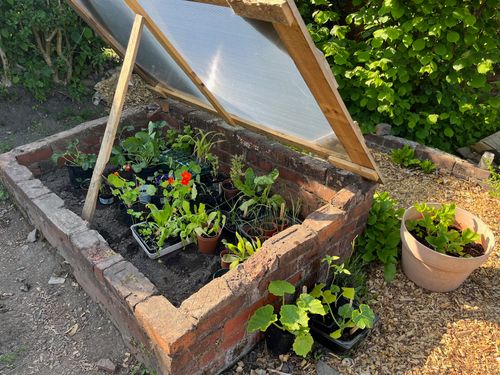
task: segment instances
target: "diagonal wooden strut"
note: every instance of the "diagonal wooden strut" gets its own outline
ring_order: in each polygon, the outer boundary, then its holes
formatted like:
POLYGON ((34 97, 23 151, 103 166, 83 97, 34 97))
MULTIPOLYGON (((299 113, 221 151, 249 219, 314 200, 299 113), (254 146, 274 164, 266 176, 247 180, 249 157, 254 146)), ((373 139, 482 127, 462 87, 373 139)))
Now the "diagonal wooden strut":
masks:
POLYGON ((132 74, 141 38, 144 18, 140 15, 136 15, 133 24, 121 71, 119 77, 113 101, 98 157, 96 163, 82 213, 82 218, 88 221, 92 219, 94 214, 102 175, 110 157, 121 116, 129 82, 132 74))
POLYGON ((168 39, 161 31, 151 18, 139 4, 136 0, 126 0, 127 5, 131 8, 132 11, 143 16, 147 27, 156 39, 163 47, 167 51, 171 57, 198 88, 225 121, 234 126, 234 122, 232 118, 198 76, 168 39))
POLYGON ((351 161, 363 167, 374 170, 378 174, 380 182, 380 172, 367 147, 359 129, 354 123, 337 89, 337 85, 331 71, 326 65, 323 56, 316 52, 316 48, 298 11, 292 0, 286 0, 294 19, 290 26, 278 23, 272 23, 275 29, 316 100, 337 137, 344 147, 351 161))

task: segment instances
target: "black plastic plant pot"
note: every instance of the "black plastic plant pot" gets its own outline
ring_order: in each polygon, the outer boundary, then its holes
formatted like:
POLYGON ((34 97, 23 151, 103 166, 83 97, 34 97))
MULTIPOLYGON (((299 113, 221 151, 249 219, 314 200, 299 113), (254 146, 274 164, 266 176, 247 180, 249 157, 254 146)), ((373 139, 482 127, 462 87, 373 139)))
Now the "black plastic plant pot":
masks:
POLYGON ((212 280, 222 276, 228 272, 229 272, 229 269, 220 269, 216 271, 212 274, 212 280))
POLYGON ((127 212, 129 208, 137 212, 142 212, 144 217, 146 216, 145 213, 147 211, 146 206, 138 202, 129 207, 125 206, 122 202, 119 207, 120 211, 119 220, 124 224, 128 226, 130 226, 143 220, 141 218, 137 218, 137 219, 128 214, 127 212))
POLYGON ((153 179, 153 177, 158 168, 157 166, 150 166, 152 167, 148 167, 144 168, 139 172, 135 175, 137 176, 144 180, 148 181, 152 179, 153 179))
POLYGON ((114 202, 114 196, 111 194, 99 194, 99 203, 102 205, 112 205, 114 202))
MULTIPOLYGON (((345 334, 339 339, 334 339, 330 337, 330 333, 334 331, 337 328, 335 324, 329 320, 323 322, 323 318, 318 316, 313 315, 310 320, 311 334, 316 342, 318 342, 336 354, 343 355, 348 353, 356 348, 371 333, 372 329, 367 328, 360 330, 358 330, 351 335, 345 334)), ((376 324, 379 318, 375 318, 374 326, 376 324)), ((347 328, 344 332, 349 332, 347 328)))
POLYGON ((265 339, 266 345, 268 349, 273 355, 277 356, 288 353, 292 348, 295 336, 288 332, 280 329, 273 325, 272 325, 266 330, 265 339))
POLYGON ((84 170, 79 166, 70 165, 66 164, 66 169, 67 167, 70 182, 73 187, 78 188, 79 188, 82 182, 86 180, 90 180, 92 178, 93 170, 94 169, 90 169, 84 170))

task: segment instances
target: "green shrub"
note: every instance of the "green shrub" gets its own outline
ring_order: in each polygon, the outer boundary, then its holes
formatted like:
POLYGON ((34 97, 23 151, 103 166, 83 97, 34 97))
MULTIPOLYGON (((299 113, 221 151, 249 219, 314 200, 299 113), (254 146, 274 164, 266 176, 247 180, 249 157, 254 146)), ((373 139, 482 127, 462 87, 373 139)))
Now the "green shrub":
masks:
POLYGON ((367 264, 376 260, 380 261, 384 266, 384 279, 389 282, 394 278, 396 271, 396 267, 400 252, 400 228, 401 220, 404 210, 396 208, 396 202, 391 198, 387 192, 377 193, 374 196, 374 200, 370 210, 366 229, 362 236, 358 237, 357 251, 362 257, 363 261, 367 264))
POLYGON ((311 0, 296 0, 314 41, 326 56, 337 79, 341 93, 353 117, 358 121, 365 132, 372 132, 376 124, 382 122, 392 122, 395 134, 449 151, 458 146, 467 145, 500 129, 500 122, 497 117, 500 104, 500 97, 492 94, 499 83, 493 82, 495 67, 499 61, 498 15, 499 11, 498 0, 419 0, 407 1, 397 0, 345 1, 311 0))
POLYGON ((80 80, 94 72, 98 72, 103 68, 106 58, 103 52, 103 43, 94 33, 64 1, 56 0, 2 0, 0 4, 0 56, 3 50, 5 57, 0 65, 0 86, 9 82, 21 84, 34 94, 37 99, 43 100, 54 84, 62 84, 68 86, 68 92, 77 96, 81 96, 83 92, 80 80))

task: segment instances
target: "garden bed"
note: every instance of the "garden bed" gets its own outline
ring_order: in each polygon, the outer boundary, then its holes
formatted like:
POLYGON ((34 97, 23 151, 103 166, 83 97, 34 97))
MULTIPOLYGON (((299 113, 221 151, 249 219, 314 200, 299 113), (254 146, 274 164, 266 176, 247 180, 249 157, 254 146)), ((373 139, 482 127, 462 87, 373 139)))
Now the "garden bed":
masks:
MULTIPOLYGON (((179 307, 182 302, 212 280, 212 274, 220 268, 218 256, 203 255, 197 251, 196 245, 192 244, 181 250, 163 257, 159 261, 150 259, 140 247, 131 234, 130 227, 120 221, 121 212, 116 202, 110 206, 97 205, 96 212, 91 227, 99 232, 106 240, 110 247, 130 262, 154 284, 160 293, 164 295, 174 306, 179 307)), ((67 171, 63 168, 59 168, 41 176, 41 181, 52 191, 65 201, 65 206, 80 216, 85 197, 80 189, 75 189, 70 185, 67 171)))
MULTIPOLYGON (((14 200, 51 244, 58 248, 73 268, 75 276, 87 292, 104 306, 134 352, 147 364, 161 373, 215 373, 233 363, 251 349, 261 336, 246 333, 246 323, 253 312, 269 300, 267 286, 271 280, 284 279, 298 286, 311 285, 320 277, 320 261, 325 254, 348 255, 352 239, 363 230, 371 203, 375 184, 352 174, 338 170, 328 163, 297 152, 246 130, 229 126, 212 115, 172 102, 170 112, 161 116, 171 128, 181 130, 187 123, 195 128, 215 130, 223 134, 225 141, 215 151, 220 160, 220 170, 228 174, 232 155, 242 154, 246 165, 253 167, 259 177, 275 168, 280 172, 274 189, 285 197, 302 198, 303 225, 293 225, 266 241, 258 252, 223 276, 203 285, 207 280, 192 278, 184 273, 195 268, 190 265, 206 257, 191 250, 177 253, 182 258, 174 265, 172 255, 162 258, 160 263, 141 254, 138 245, 133 246, 129 227, 112 224, 116 209, 111 207, 98 208, 93 231, 78 215, 84 197, 67 188, 68 178, 61 178, 66 171, 57 168, 51 159, 53 152, 64 150, 73 139, 78 139, 84 152, 97 152, 107 119, 100 119, 22 147, 0 157, 0 177, 14 200), (162 285, 159 270, 165 273, 168 283, 162 285), (185 290, 181 284, 189 278, 189 286, 185 290), (180 289, 172 296, 167 289, 180 289), (177 271, 181 276, 169 276, 177 271)), ((146 114, 141 110, 124 112, 124 121, 137 128, 147 126, 146 114)), ((207 275, 212 272, 211 262, 199 266, 207 275)))

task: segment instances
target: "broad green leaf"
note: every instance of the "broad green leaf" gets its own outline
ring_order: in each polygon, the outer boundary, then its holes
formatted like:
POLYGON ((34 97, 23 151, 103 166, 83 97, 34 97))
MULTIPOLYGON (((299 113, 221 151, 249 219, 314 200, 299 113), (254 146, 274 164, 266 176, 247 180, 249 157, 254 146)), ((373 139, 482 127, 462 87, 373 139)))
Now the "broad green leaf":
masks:
POLYGON ((342 329, 339 329, 335 331, 331 333, 330 332, 330 337, 334 339, 339 339, 342 335, 342 329))
POLYGON ((311 296, 315 298, 317 298, 321 296, 323 288, 325 287, 325 284, 323 283, 318 283, 320 284, 316 284, 313 289, 310 293, 311 296))
POLYGON ((477 65, 477 69, 478 73, 482 74, 486 74, 493 69, 493 61, 490 59, 486 59, 488 60, 483 61, 477 65))
POLYGON ((353 300, 355 296, 355 289, 350 287, 342 287, 342 295, 346 298, 350 300, 353 300))
POLYGON ((453 31, 451 31, 447 33, 447 40, 451 43, 455 43, 459 41, 460 37, 460 36, 457 32, 453 31))
POLYGON ((274 307, 271 305, 266 305, 256 310, 249 320, 247 327, 247 331, 251 333, 259 330, 265 332, 269 326, 273 323, 277 321, 277 316, 274 312, 274 307))
POLYGON ((282 280, 275 280, 270 282, 268 289, 270 293, 276 296, 282 297, 286 294, 294 294, 295 292, 295 288, 293 285, 286 281, 282 280))
POLYGON ((293 349, 296 354, 300 356, 306 357, 309 352, 311 351, 314 341, 310 333, 308 332, 304 332, 296 336, 293 345, 293 349))
POLYGON ((323 302, 329 304, 330 304, 336 301, 337 298, 336 297, 330 290, 327 290, 323 292, 323 302))
POLYGON ((372 328, 375 319, 375 315, 369 306, 365 304, 361 304, 359 309, 352 311, 352 319, 356 326, 361 329, 368 328, 372 328))
POLYGON ((308 294, 303 293, 299 297, 297 304, 301 303, 300 307, 313 314, 325 315, 325 311, 321 302, 321 301, 308 294))
POLYGON ((416 40, 415 40, 412 45, 413 50, 416 51, 420 51, 424 49, 426 44, 425 40, 421 38, 416 40))
POLYGON ((281 306, 280 313, 280 322, 289 330, 294 331, 298 331, 302 327, 308 327, 308 317, 306 312, 295 305, 288 305, 286 304, 281 306))
POLYGON ((337 310, 339 316, 346 319, 350 318, 353 310, 352 306, 348 303, 346 303, 338 308, 338 312, 337 310))

